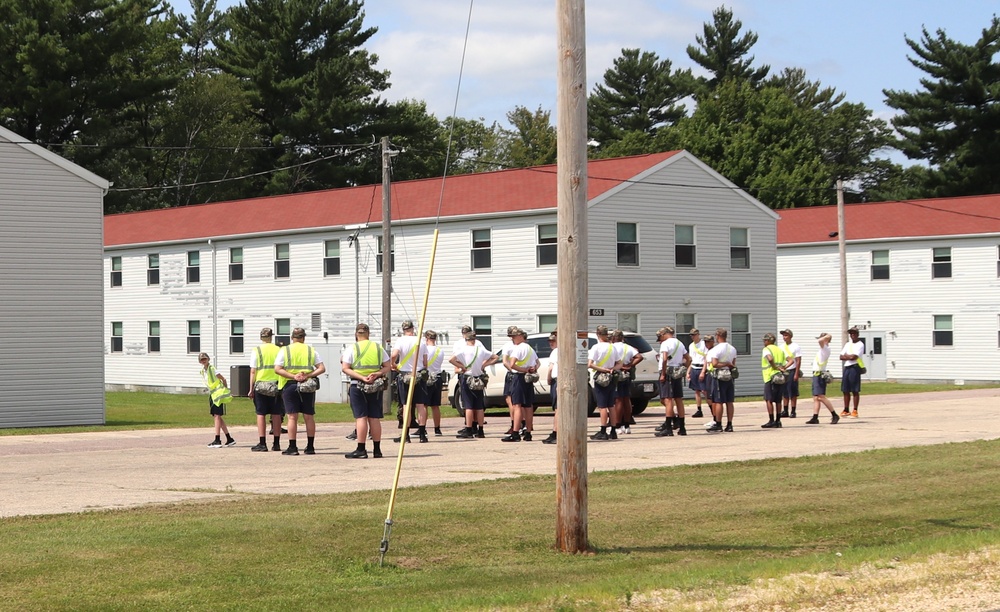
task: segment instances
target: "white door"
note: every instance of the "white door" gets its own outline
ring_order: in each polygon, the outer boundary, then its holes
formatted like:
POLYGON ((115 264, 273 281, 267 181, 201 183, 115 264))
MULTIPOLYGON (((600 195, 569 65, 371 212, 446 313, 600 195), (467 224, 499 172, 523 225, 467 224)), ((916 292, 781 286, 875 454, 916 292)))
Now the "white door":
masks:
POLYGON ((313 344, 313 348, 326 366, 326 371, 320 378, 320 388, 316 393, 316 401, 323 403, 347 403, 344 394, 342 380, 343 376, 340 365, 342 350, 341 345, 321 344, 313 344))
POLYGON ((884 332, 865 331, 859 334, 859 339, 864 342, 866 353, 863 359, 868 372, 863 376, 867 380, 873 380, 882 381, 886 380, 887 373, 885 343, 885 336, 884 332))

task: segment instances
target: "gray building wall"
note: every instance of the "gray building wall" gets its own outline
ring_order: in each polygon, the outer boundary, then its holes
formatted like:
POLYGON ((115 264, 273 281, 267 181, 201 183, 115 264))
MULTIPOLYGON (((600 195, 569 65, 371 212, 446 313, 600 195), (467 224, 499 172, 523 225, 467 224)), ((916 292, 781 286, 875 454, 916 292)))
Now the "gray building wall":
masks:
POLYGON ((0 293, 0 334, 8 348, 0 356, 0 428, 69 425, 104 424, 103 305, 103 196, 109 183, 38 146, 21 144, 25 139, 0 127, 0 293))

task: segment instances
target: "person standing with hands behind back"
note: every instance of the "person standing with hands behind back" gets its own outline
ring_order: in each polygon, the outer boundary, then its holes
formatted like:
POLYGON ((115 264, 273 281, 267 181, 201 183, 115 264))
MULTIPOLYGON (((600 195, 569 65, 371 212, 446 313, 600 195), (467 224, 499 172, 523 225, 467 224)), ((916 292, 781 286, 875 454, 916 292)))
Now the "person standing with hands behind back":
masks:
POLYGON ((283 455, 297 456, 297 428, 299 412, 303 415, 307 432, 307 445, 304 452, 307 456, 315 454, 314 446, 315 430, 315 392, 299 392, 299 385, 311 378, 315 378, 325 373, 326 369, 322 359, 311 346, 305 344, 306 331, 302 328, 295 328, 292 332, 290 345, 283 347, 276 356, 273 369, 279 377, 279 390, 284 401, 285 411, 288 416, 288 445, 283 455))
POLYGON ((349 399, 352 412, 356 420, 357 444, 356 450, 344 456, 349 459, 367 459, 366 441, 370 430, 373 443, 373 458, 381 458, 381 420, 383 416, 382 395, 386 377, 390 371, 391 363, 389 355, 379 343, 369 339, 370 329, 367 324, 358 323, 355 334, 356 343, 347 347, 342 356, 342 372, 350 378, 349 399))
POLYGON ((201 374, 210 394, 209 399, 210 413, 213 417, 214 423, 215 439, 207 446, 211 448, 221 448, 224 444, 221 441, 220 432, 224 432, 227 439, 224 445, 229 447, 237 444, 230 434, 223 417, 225 413, 225 403, 231 402, 231 394, 225 378, 216 372, 215 368, 211 364, 209 355, 205 353, 200 353, 198 358, 202 368, 201 374))

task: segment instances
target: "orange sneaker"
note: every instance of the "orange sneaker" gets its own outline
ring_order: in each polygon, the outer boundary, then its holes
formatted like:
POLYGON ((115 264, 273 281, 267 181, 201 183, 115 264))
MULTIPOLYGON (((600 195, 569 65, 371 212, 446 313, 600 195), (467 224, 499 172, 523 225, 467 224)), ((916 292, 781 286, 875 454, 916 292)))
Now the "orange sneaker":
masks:
POLYGON ((858 418, 858 412, 857 410, 853 410, 850 415, 853 418, 858 418))
POLYGON ((850 415, 850 411, 846 409, 844 409, 840 414, 840 416, 845 417, 851 416, 850 415))

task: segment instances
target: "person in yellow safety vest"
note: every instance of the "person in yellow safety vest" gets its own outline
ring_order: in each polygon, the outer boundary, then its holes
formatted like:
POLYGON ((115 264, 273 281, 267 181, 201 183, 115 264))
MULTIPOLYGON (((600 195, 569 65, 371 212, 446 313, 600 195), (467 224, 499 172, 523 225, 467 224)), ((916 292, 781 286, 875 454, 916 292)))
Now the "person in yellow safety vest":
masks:
POLYGON ((761 428, 782 428, 780 410, 785 382, 778 383, 774 377, 780 373, 785 374, 791 360, 787 353, 775 344, 777 338, 771 333, 766 333, 763 337, 764 347, 761 354, 761 365, 764 384, 764 397, 769 419, 767 423, 763 424, 761 428))
POLYGON ((292 332, 290 345, 282 348, 275 358, 274 369, 279 378, 278 386, 284 402, 285 412, 288 416, 288 447, 281 454, 299 456, 297 445, 298 414, 302 414, 306 425, 307 435, 307 445, 303 453, 310 455, 315 454, 314 444, 315 432, 315 393, 300 393, 298 389, 299 384, 323 374, 327 370, 321 358, 312 347, 305 343, 306 334, 304 328, 295 328, 292 332))
POLYGON ((215 368, 211 364, 209 355, 201 352, 198 357, 199 362, 202 366, 201 374, 209 393, 210 414, 213 416, 215 437, 207 446, 211 448, 231 447, 237 444, 230 434, 223 417, 225 413, 225 404, 230 402, 232 397, 225 378, 216 372, 215 368), (225 445, 221 440, 220 432, 225 434, 226 438, 225 445))
POLYGON ((342 372, 350 378, 349 400, 353 414, 356 420, 357 450, 344 456, 349 459, 367 458, 366 441, 370 431, 373 442, 373 458, 383 457, 380 447, 381 437, 381 421, 383 417, 382 394, 382 386, 367 392, 361 385, 374 385, 377 380, 386 378, 392 365, 389 356, 379 343, 369 339, 370 331, 368 324, 359 323, 355 330, 355 345, 348 345, 342 355, 342 372))
POLYGON ((277 396, 257 392, 256 388, 259 384, 276 388, 279 382, 279 377, 275 371, 274 364, 276 358, 281 349, 273 343, 273 330, 269 327, 264 327, 260 333, 261 344, 252 351, 250 366, 250 382, 248 395, 254 402, 259 440, 258 444, 250 449, 254 452, 267 452, 266 433, 267 418, 270 417, 273 439, 272 451, 280 451, 280 439, 282 418, 284 410, 278 403, 277 396))
POLYGON ((524 430, 516 429, 500 440, 504 442, 532 441, 534 401, 534 383, 525 380, 525 374, 536 374, 539 362, 536 353, 526 341, 526 331, 516 327, 511 334, 513 345, 508 354, 503 357, 504 363, 507 368, 512 374, 510 399, 512 408, 511 416, 515 425, 524 422, 524 430))

